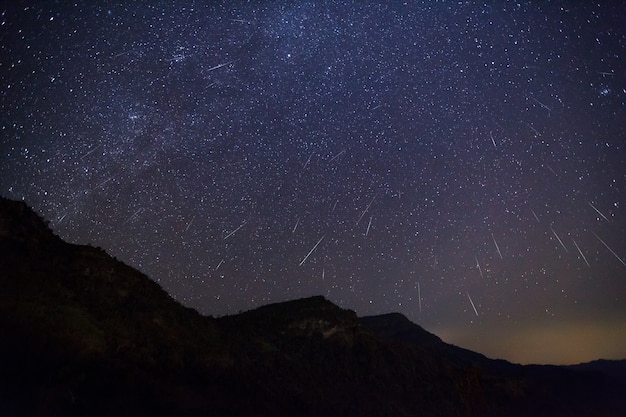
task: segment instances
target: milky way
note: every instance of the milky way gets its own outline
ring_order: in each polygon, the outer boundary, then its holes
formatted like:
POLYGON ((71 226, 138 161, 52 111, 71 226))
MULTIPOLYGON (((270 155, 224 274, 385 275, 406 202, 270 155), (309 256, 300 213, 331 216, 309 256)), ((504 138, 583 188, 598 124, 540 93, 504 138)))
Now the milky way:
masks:
POLYGON ((618 2, 496 2, 492 6, 453 2, 365 3, 263 2, 252 4, 204 2, 80 2, 76 4, 27 1, 3 6, 0 25, 0 195, 26 201, 51 222, 52 230, 71 242, 98 246, 159 282, 177 300, 206 314, 221 316, 272 302, 319 294, 362 315, 398 311, 450 342, 513 361, 567 363, 603 357, 626 357, 626 7, 618 2))

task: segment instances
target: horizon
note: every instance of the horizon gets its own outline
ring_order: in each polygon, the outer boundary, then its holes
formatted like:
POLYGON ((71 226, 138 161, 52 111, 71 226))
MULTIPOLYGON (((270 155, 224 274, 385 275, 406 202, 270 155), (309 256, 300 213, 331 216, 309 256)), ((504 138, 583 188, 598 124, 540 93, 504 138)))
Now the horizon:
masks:
MULTIPOLYGON (((422 326, 418 320, 413 319, 398 311, 390 311, 364 315, 353 309, 329 298, 322 294, 314 294, 294 299, 288 299, 254 306, 249 309, 218 316, 207 315, 192 307, 185 306, 194 310, 204 317, 215 319, 235 316, 269 306, 320 297, 339 308, 352 311, 360 318, 399 314, 425 331, 440 338, 442 342, 475 352, 494 360, 505 360, 514 364, 527 365, 554 365, 559 366, 576 365, 605 360, 626 361, 626 355, 618 349, 614 351, 604 350, 610 353, 606 356, 590 357, 586 350, 576 349, 573 353, 571 348, 573 339, 577 342, 593 340, 598 341, 604 338, 593 337, 597 329, 591 322, 587 323, 588 330, 581 333, 571 328, 569 338, 556 337, 551 332, 541 331, 537 334, 537 327, 523 329, 509 330, 510 336, 499 339, 502 343, 488 352, 481 351, 480 343, 476 343, 476 334, 463 329, 448 330, 444 327, 437 329, 428 329, 422 326), (535 353, 530 348, 541 350, 544 358, 554 358, 541 362, 524 359, 535 357, 535 353), (511 349, 511 345, 516 345, 520 349, 511 349), (539 340, 531 340, 538 335, 539 340), (547 341, 552 343, 547 343, 548 349, 545 349, 547 341)), ((160 285, 147 274, 135 267, 115 258, 104 249, 87 244, 86 246, 104 251, 108 257, 122 263, 143 274, 148 279, 160 285)), ((26 201, 18 200, 8 200, 25 203, 27 207, 40 217, 50 232, 55 233, 50 226, 50 221, 35 211, 26 201)), ((600 343, 595 349, 602 351, 601 347, 607 347, 600 343)), ((605 329, 607 334, 612 333, 612 327, 605 329)), ((174 301, 184 306, 178 299, 171 297, 174 301)), ((67 242, 74 245, 84 245, 75 243, 67 242)), ((619 328, 623 323, 616 323, 619 328)), ((614 346, 618 346, 618 339, 614 346)))

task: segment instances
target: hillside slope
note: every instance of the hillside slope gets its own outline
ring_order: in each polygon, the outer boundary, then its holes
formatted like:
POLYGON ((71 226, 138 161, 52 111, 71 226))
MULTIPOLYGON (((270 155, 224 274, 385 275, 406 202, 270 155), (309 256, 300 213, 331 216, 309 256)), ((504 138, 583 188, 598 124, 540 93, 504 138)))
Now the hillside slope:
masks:
POLYGON ((0 415, 168 416, 181 415, 216 416, 524 416, 593 415, 624 416, 626 409, 620 396, 625 392, 624 381, 604 373, 554 367, 527 367, 491 360, 479 354, 446 344, 399 314, 360 318, 352 311, 341 309, 321 296, 265 306, 249 312, 217 319, 203 316, 177 303, 154 281, 96 248, 65 243, 51 232, 44 221, 23 203, 0 198, 0 415))

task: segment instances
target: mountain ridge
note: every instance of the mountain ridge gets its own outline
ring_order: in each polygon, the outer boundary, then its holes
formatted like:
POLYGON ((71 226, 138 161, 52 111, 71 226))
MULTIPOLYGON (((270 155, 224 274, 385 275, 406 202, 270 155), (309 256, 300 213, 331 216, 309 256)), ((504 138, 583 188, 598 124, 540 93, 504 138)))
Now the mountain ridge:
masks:
POLYGON ((0 347, 0 415, 120 415, 309 416, 326 415, 394 416, 585 415, 597 411, 609 416, 624 415, 625 407, 618 394, 625 392, 626 383, 613 374, 593 369, 515 365, 447 344, 398 313, 358 318, 354 311, 342 309, 321 296, 266 305, 240 314, 216 318, 203 316, 172 299, 157 283, 97 248, 66 243, 52 233, 45 221, 24 203, 0 198, 0 333, 6 336, 0 347))

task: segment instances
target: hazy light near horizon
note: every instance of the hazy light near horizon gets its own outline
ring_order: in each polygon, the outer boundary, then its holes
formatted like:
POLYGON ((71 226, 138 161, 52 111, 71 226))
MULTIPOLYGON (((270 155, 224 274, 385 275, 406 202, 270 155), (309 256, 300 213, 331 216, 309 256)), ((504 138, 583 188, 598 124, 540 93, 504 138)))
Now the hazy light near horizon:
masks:
POLYGON ((494 359, 506 359, 512 362, 522 364, 541 364, 568 365, 588 362, 599 359, 625 359, 623 346, 626 346, 626 316, 621 320, 578 320, 542 322, 520 326, 505 326, 480 330, 475 328, 471 332, 466 328, 443 328, 434 330, 445 342, 476 351, 494 359))

